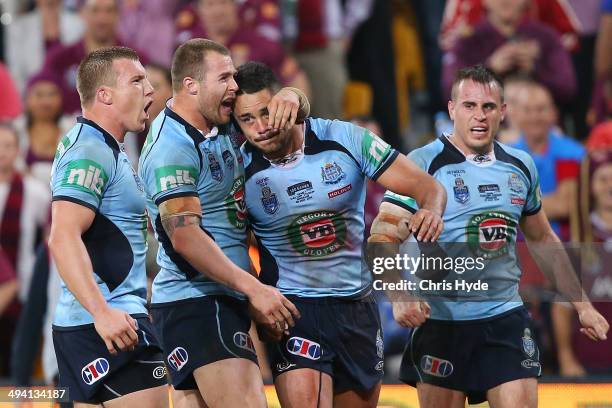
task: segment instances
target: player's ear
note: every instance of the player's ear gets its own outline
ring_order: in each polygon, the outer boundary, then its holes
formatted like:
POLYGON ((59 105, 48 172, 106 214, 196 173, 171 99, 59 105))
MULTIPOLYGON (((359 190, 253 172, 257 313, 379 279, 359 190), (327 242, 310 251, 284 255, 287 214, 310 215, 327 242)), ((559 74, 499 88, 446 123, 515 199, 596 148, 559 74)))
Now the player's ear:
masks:
POLYGON ((102 86, 96 90, 96 99, 103 104, 107 105, 111 105, 113 101, 112 94, 112 92, 110 88, 105 86, 102 86))
POLYGON ((448 103, 448 110, 449 116, 452 121, 454 121, 454 107, 455 109, 454 102, 451 100, 449 100, 448 103))
POLYGON ((198 82, 196 81, 191 77, 185 77, 183 80, 183 86, 186 90, 189 95, 197 95, 199 91, 198 82))
POLYGON ((503 122, 505 118, 507 110, 507 104, 502 102, 500 110, 501 112, 501 121, 503 122))

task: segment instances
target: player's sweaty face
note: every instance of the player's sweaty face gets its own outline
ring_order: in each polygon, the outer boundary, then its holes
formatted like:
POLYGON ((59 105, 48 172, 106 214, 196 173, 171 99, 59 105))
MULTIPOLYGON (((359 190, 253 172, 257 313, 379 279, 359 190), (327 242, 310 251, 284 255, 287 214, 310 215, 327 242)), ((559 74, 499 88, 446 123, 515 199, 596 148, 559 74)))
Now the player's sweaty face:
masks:
POLYGON ((234 106, 238 85, 234 79, 235 69, 231 57, 215 52, 210 52, 205 56, 204 67, 204 77, 200 83, 198 97, 199 110, 203 117, 214 125, 221 125, 229 123, 234 106))
POLYGON ((461 82, 457 87, 454 100, 450 101, 448 107, 450 116, 454 123, 454 134, 466 153, 485 153, 489 151, 504 115, 506 106, 501 99, 501 91, 497 84, 481 84, 468 79, 461 82))
POLYGON ((290 135, 288 131, 273 130, 268 124, 269 115, 267 106, 273 96, 267 88, 252 94, 241 94, 236 99, 234 115, 243 133, 249 142, 264 153, 267 157, 272 158, 281 157, 292 152, 284 151, 290 148, 290 135))
POLYGON ((139 61, 124 59, 120 59, 113 62, 113 69, 117 74, 116 85, 112 87, 113 97, 113 104, 119 118, 123 126, 127 131, 138 132, 144 130, 146 122, 149 118, 147 111, 153 101, 153 88, 146 76, 146 71, 139 61))

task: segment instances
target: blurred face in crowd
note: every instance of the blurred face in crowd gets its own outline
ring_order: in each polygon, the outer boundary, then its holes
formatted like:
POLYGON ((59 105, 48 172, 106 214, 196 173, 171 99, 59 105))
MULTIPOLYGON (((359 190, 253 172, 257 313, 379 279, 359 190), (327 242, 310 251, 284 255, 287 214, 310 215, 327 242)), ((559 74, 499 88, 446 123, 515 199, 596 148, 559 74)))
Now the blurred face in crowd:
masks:
POLYGON ((517 24, 521 19, 525 10, 528 0, 484 0, 484 5, 487 10, 489 18, 504 24, 517 24))
POLYGON ((204 26, 209 33, 220 35, 230 35, 237 29, 239 22, 237 5, 235 0, 200 0, 199 5, 200 16, 201 16, 204 26))
POLYGON ((62 95, 60 90, 57 85, 49 81, 39 81, 32 85, 28 91, 26 97, 26 107, 33 121, 54 121, 59 118, 62 112, 62 95))
POLYGON ((453 93, 453 100, 449 101, 448 106, 449 114, 454 123, 454 142, 467 154, 488 153, 491 149, 494 138, 497 133, 506 110, 506 106, 503 102, 499 85, 495 81, 488 84, 478 83, 467 79, 460 82, 456 87, 453 93))
POLYGON ((0 126, 0 171, 6 172, 14 169, 14 164, 17 158, 19 153, 19 149, 17 137, 16 133, 11 129, 0 126))
POLYGON ((145 69, 139 61, 127 59, 118 59, 113 62, 113 69, 116 74, 116 80, 114 86, 107 86, 109 93, 112 97, 112 101, 113 111, 117 119, 126 131, 139 132, 145 129, 146 122, 149 118, 148 111, 153 100, 153 88, 147 78, 145 69))
POLYGON ((38 9, 47 7, 51 7, 55 8, 60 6, 61 4, 61 0, 36 0, 36 5, 38 9))
POLYGON ((148 78, 155 91, 153 95, 153 102, 148 111, 149 117, 149 121, 151 121, 165 108, 165 104, 168 99, 172 97, 172 85, 163 71, 157 67, 147 66, 146 69, 148 78))
POLYGON ((272 93, 267 88, 252 94, 242 94, 237 97, 234 111, 234 115, 244 135, 251 144, 263 152, 265 156, 271 159, 279 158, 291 153, 291 135, 290 130, 273 130, 268 125, 269 114, 267 106, 272 97, 272 93))
POLYGON ((116 0, 87 0, 84 5, 82 10, 82 14, 86 27, 87 33, 92 36, 95 41, 105 43, 114 41, 116 37, 116 31, 118 20, 118 6, 116 0))
POLYGON ((505 119, 505 125, 509 127, 516 127, 515 111, 517 109, 521 92, 525 89, 527 82, 520 80, 506 80, 504 83, 504 100, 507 106, 506 110, 505 119))
POLYGON ((598 210, 612 211, 612 163, 606 163, 608 164, 601 165, 594 173, 592 177, 592 192, 595 203, 595 209, 598 210))
POLYGON ((556 111, 550 94, 546 88, 538 85, 530 85, 520 93, 514 115, 517 126, 528 141, 540 141, 547 137, 550 130, 556 121, 556 111))
POLYGON ((229 55, 224 55, 214 51, 208 51, 204 57, 202 70, 203 76, 201 81, 193 80, 186 91, 197 95, 198 112, 212 125, 223 125, 229 123, 234 106, 238 86, 234 78, 236 71, 231 58, 229 55))

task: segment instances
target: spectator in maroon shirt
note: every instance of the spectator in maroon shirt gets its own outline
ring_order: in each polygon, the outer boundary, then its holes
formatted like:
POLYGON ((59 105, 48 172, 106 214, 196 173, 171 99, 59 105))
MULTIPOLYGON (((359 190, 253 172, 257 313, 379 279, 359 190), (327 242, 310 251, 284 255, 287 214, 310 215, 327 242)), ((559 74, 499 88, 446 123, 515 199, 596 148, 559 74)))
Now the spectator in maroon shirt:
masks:
POLYGON ((261 35, 251 27, 242 24, 236 0, 199 0, 197 8, 201 24, 188 31, 179 32, 178 40, 182 42, 197 37, 207 38, 224 45, 230 50, 235 66, 237 67, 250 60, 261 62, 271 67, 284 86, 292 86, 308 92, 309 88, 307 79, 294 58, 286 54, 280 43, 269 39, 261 35))
MULTIPOLYGON (((118 0, 85 0, 81 12, 85 25, 85 30, 83 38, 75 44, 67 46, 59 46, 50 51, 46 59, 43 70, 62 78, 64 95, 64 109, 67 114, 79 113, 81 106, 76 87, 76 71, 81 60, 88 54, 97 49, 116 45, 120 46, 125 45, 118 37, 117 30, 119 15, 118 0)), ((144 65, 148 62, 146 56, 139 52, 140 60, 144 65)))
POLYGON ((541 23, 522 17, 528 0, 483 0, 488 12, 486 18, 476 25, 472 34, 457 41, 454 47, 444 57, 443 66, 443 92, 449 97, 454 74, 459 69, 479 63, 483 63, 503 78, 515 74, 527 75, 546 86, 553 95, 555 100, 560 103, 568 102, 576 92, 576 80, 569 53, 563 48, 557 32, 541 23))

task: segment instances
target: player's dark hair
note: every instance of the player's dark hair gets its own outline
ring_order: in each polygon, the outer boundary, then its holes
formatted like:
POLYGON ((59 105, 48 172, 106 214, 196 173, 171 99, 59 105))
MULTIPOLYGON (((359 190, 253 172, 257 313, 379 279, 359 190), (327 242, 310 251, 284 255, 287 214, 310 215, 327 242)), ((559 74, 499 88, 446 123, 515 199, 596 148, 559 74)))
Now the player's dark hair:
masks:
POLYGON ((474 82, 488 86, 495 84, 500 91, 501 101, 503 102, 504 99, 502 82, 498 76, 491 70, 480 64, 478 65, 467 67, 457 71, 452 87, 451 95, 452 101, 456 100, 458 86, 465 80, 470 80, 474 82))
POLYGON ((175 52, 173 57, 171 69, 172 89, 176 92, 182 88, 184 79, 190 77, 198 81, 202 81, 205 74, 205 58, 208 53, 213 52, 226 56, 230 55, 229 50, 224 46, 208 39, 196 38, 188 41, 180 45, 175 52))
POLYGON ((265 89, 268 89, 271 93, 275 93, 280 88, 280 84, 271 68, 264 64, 259 62, 249 61, 238 68, 234 77, 239 89, 237 93, 239 95, 246 93, 247 94, 253 94, 265 89))
POLYGON ((83 107, 89 106, 94 99, 97 90, 101 85, 112 86, 116 83, 117 76, 117 72, 113 70, 113 61, 121 59, 126 59, 136 61, 140 60, 137 54, 132 48, 115 46, 113 47, 106 47, 93 51, 84 58, 79 65, 77 73, 77 89, 83 107))

